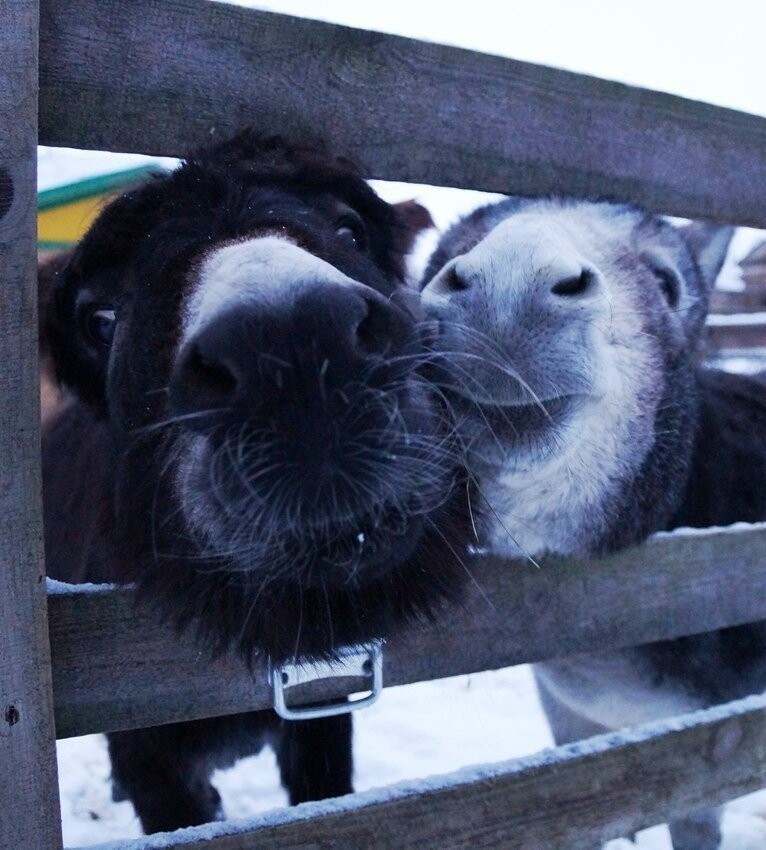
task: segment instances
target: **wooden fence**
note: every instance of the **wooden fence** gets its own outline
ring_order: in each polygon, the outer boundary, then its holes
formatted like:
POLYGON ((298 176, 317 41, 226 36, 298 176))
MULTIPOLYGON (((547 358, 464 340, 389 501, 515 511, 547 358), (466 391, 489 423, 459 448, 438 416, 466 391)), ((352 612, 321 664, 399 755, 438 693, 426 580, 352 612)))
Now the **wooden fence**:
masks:
POLYGON ((755 355, 762 366, 766 369, 766 240, 757 244, 739 263, 743 288, 735 291, 714 290, 711 296, 710 313, 707 334, 708 349, 712 352, 718 352, 724 355, 741 353, 755 355))
MULTIPOLYGON (((631 200, 663 213, 766 227, 766 119, 602 80, 444 46, 195 0, 40 0, 0 0, 0 333, 0 623, 0 849, 5 850, 61 848, 53 728, 60 737, 263 708, 272 702, 264 670, 251 676, 232 658, 210 664, 188 640, 174 638, 146 614, 133 613, 129 590, 53 586, 46 600, 41 531, 35 277, 35 143, 172 155, 250 124, 259 130, 311 137, 318 127, 334 146, 366 163, 369 176, 505 192, 554 192, 631 200)), ((593 848, 602 840, 664 820, 671 814, 722 801, 766 784, 766 701, 756 698, 630 733, 432 780, 424 787, 399 786, 234 823, 119 844, 127 848, 190 846, 221 850, 251 847, 446 847, 593 848)), ((766 618, 766 526, 738 527, 655 536, 647 545, 598 562, 546 561, 541 568, 479 556, 472 566, 481 589, 440 629, 412 629, 385 647, 385 684, 392 685, 546 658, 589 649, 625 646, 766 618)))

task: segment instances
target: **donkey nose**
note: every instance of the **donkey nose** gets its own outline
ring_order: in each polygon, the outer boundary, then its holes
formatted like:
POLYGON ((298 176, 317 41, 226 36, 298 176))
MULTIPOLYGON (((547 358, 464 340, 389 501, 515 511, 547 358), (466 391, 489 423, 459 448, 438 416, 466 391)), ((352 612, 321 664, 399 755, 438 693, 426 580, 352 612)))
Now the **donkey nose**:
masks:
MULTIPOLYGON (((237 356, 236 345, 231 336, 232 317, 223 317, 196 335, 185 351, 171 376, 170 389, 170 400, 174 415, 193 417, 198 414, 222 411, 233 401, 242 384, 243 373, 241 359, 237 356)), ((193 429, 207 423, 191 421, 183 423, 193 429)))
POLYGON ((170 400, 173 413, 191 430, 203 430, 210 426, 210 417, 218 413, 228 419, 232 410, 238 410, 238 416, 247 415, 246 409, 257 407, 264 399, 282 391, 286 379, 290 384, 290 392, 308 393, 314 380, 318 392, 328 384, 340 388, 349 381, 362 379, 373 363, 397 354, 409 341, 412 320, 397 306, 371 288, 358 284, 317 283, 284 298, 240 303, 202 325, 186 343, 171 377, 170 400), (301 386, 296 386, 296 375, 306 375, 301 386))
POLYGON ((301 294, 295 301, 294 316, 296 324, 304 331, 311 334, 329 350, 340 349, 354 361, 364 364, 367 360, 385 357, 389 353, 402 347, 408 340, 411 321, 402 310, 390 300, 371 288, 361 284, 341 286, 314 287, 301 294))

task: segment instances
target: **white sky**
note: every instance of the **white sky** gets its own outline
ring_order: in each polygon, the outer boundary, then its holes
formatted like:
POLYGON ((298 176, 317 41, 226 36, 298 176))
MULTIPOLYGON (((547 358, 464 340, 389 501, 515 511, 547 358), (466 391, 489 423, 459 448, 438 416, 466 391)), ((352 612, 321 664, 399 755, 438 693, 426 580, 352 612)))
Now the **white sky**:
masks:
MULTIPOLYGON (((700 0, 484 0, 448 4, 407 0, 364 2, 357 0, 271 0, 267 2, 234 1, 239 4, 465 47, 643 86, 766 116, 766 0, 729 0, 719 3, 700 0)), ((89 175, 129 167, 146 158, 40 149, 40 188, 47 188, 89 175)), ((391 201, 415 194, 430 207, 441 228, 488 195, 375 182, 375 187, 391 201)), ((742 232, 737 240, 744 247, 754 239, 742 232)))

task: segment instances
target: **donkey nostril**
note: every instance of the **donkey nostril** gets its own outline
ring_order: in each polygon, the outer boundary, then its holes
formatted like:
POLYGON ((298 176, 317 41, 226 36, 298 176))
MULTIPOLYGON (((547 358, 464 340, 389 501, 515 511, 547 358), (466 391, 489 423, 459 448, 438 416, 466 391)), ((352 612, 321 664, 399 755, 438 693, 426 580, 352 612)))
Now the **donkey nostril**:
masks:
POLYGON ((213 358, 203 352, 210 349, 210 345, 201 347, 197 340, 186 350, 171 377, 169 391, 170 404, 174 415, 183 415, 184 426, 193 431, 203 431, 210 426, 211 417, 229 410, 240 387, 237 373, 220 357, 213 358))
POLYGON ((204 401, 206 406, 212 406, 216 403, 225 401, 236 392, 238 382, 234 372, 223 363, 206 358, 196 346, 190 354, 185 371, 195 385, 197 393, 204 401))
POLYGON ((445 268, 433 278, 427 287, 432 293, 444 296, 464 291, 470 288, 470 284, 467 279, 459 274, 454 264, 445 268))
POLYGON ((466 290, 469 288, 469 284, 458 272, 456 266, 453 266, 445 272, 445 285, 448 290, 457 292, 466 290))
POLYGON ((586 293, 590 288, 594 278, 593 272, 585 268, 579 275, 565 278, 557 282, 551 289, 552 293, 559 296, 567 297, 578 296, 586 293))
POLYGON ((457 266, 453 265, 443 271, 439 279, 440 289, 444 292, 460 292, 469 289, 470 285, 468 281, 458 273, 457 266))
POLYGON ((357 344, 368 353, 383 354, 391 345, 394 331, 390 317, 385 308, 374 301, 366 302, 367 312, 356 327, 355 332, 357 344))

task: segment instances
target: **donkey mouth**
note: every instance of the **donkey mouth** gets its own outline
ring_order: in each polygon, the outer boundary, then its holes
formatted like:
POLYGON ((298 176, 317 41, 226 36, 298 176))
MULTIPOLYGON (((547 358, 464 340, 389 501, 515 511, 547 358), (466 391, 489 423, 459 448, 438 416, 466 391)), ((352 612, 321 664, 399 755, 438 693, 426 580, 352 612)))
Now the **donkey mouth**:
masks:
POLYGON ((462 415, 461 429, 465 434, 476 460, 483 460, 491 465, 506 462, 510 456, 538 456, 556 451, 562 446, 561 439, 562 432, 588 401, 589 396, 584 393, 572 393, 530 401, 528 396, 523 400, 501 403, 484 403, 463 398, 454 400, 462 415))
POLYGON ((500 401, 493 399, 484 400, 474 397, 468 397, 458 394, 461 406, 466 414, 475 416, 481 419, 488 417, 493 422, 503 422, 510 426, 526 431, 533 429, 542 431, 557 425, 585 404, 588 397, 587 393, 574 392, 548 397, 537 397, 532 399, 528 393, 518 398, 500 401))
POLYGON ((491 415, 500 416, 521 427, 532 426, 539 422, 542 428, 549 427, 555 424, 583 403, 585 399, 584 394, 576 393, 571 393, 545 398, 541 398, 531 401, 528 397, 522 400, 508 402, 497 404, 481 404, 482 411, 491 415))
POLYGON ((524 441, 528 443, 536 437, 541 438, 562 428, 586 402, 585 394, 573 393, 538 400, 499 405, 481 405, 482 412, 490 421, 495 430, 500 429, 504 438, 513 442, 524 441))
POLYGON ((352 524, 345 524, 316 542, 311 565, 315 568, 306 570, 305 582, 310 583, 364 582, 377 579, 393 565, 399 563, 411 555, 419 541, 424 523, 422 516, 414 509, 399 505, 390 505, 380 510, 362 517, 352 524))
POLYGON ((343 585, 364 585, 377 580, 408 558, 415 550, 420 541, 425 523, 424 517, 415 510, 410 512, 406 506, 392 505, 339 524, 313 528, 309 526, 302 532, 290 530, 249 550, 245 548, 234 555, 234 572, 243 577, 272 576, 275 564, 284 581, 306 588, 314 587, 325 588, 343 585))

